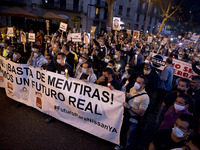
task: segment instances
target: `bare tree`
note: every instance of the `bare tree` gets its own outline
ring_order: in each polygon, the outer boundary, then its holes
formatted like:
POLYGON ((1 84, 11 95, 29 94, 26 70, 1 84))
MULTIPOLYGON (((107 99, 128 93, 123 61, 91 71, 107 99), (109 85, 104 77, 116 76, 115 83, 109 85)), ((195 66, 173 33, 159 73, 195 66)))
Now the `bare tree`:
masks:
POLYGON ((161 0, 159 0, 160 7, 162 15, 161 13, 161 15, 163 18, 161 25, 157 34, 158 35, 160 34, 164 25, 164 24, 167 20, 168 19, 179 9, 183 1, 182 0, 178 6, 173 6, 172 4, 172 0, 167 1, 163 0, 165 2, 163 3, 162 4, 161 0), (168 7, 165 9, 164 10, 163 5, 166 6, 168 7), (168 5, 165 4, 168 3, 168 5), (171 9, 174 8, 174 10, 171 9))

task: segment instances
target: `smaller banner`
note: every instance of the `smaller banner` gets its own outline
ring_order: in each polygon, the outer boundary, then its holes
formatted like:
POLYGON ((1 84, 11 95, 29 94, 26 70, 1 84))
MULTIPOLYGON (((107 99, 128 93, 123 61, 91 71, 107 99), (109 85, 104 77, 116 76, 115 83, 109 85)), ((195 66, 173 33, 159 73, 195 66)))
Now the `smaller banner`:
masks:
POLYGON ((184 45, 188 45, 193 43, 193 41, 185 39, 183 42, 184 45))
POLYGON ((107 31, 111 31, 111 27, 108 27, 107 25, 107 31))
POLYGON ((127 34, 131 34, 132 31, 129 29, 127 29, 127 34))
POLYGON ((136 30, 133 30, 133 39, 135 40, 139 40, 140 31, 136 30))
POLYGON ((14 32, 13 27, 8 27, 7 34, 8 37, 14 37, 14 32))
POLYGON ((61 21, 59 29, 65 32, 66 32, 67 28, 67 24, 66 24, 62 22, 61 21))
POLYGON ((81 38, 81 33, 71 33, 72 42, 81 42, 82 41, 81 38))
MULTIPOLYGON (((181 61, 177 59, 173 59, 174 75, 178 76, 178 77, 190 79, 194 76, 197 75, 196 72, 195 74, 192 68, 192 65, 189 63, 181 61)), ((166 65, 165 62, 168 57, 165 57, 159 54, 153 53, 151 53, 151 62, 154 68, 161 70, 163 70, 164 69, 166 65)))
POLYGON ((29 32, 28 37, 29 42, 35 42, 35 33, 30 33, 29 32))
POLYGON ((113 17, 113 30, 120 31, 120 22, 121 18, 117 17, 113 17))

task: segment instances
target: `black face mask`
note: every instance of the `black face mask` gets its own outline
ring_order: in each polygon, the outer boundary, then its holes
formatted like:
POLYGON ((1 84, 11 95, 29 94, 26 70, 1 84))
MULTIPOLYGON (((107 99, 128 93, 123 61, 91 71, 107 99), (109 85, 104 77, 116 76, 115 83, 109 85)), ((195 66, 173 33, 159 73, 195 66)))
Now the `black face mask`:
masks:
POLYGON ((106 76, 105 78, 105 82, 108 82, 108 78, 106 76))
POLYGON ((177 92, 179 92, 181 94, 185 93, 185 90, 180 90, 182 89, 177 88, 177 92))

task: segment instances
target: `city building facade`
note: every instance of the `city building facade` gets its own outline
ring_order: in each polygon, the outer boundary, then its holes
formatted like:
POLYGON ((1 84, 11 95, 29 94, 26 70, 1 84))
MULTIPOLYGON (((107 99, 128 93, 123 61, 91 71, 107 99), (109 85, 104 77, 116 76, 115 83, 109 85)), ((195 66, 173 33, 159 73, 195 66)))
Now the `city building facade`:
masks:
MULTIPOLYGON (((102 29, 106 30, 107 24, 108 12, 108 8, 107 4, 105 0, 2 0, 0 10, 3 10, 12 6, 18 6, 39 17, 36 19, 25 18, 6 16, 0 16, 1 26, 2 27, 15 25, 20 22, 19 29, 23 24, 32 23, 32 26, 28 28, 35 27, 33 22, 37 22, 37 26, 42 23, 41 27, 45 29, 45 19, 43 15, 48 12, 52 12, 56 14, 65 18, 69 29, 75 29, 85 31, 90 31, 91 26, 96 26, 98 31, 102 30, 102 29)), ((120 17, 122 22, 122 27, 125 29, 138 30, 143 31, 154 32, 156 28, 159 23, 160 16, 156 8, 150 3, 147 16, 148 0, 116 0, 114 4, 113 17, 120 17)), ((59 20, 52 19, 50 23, 59 25, 59 20)))

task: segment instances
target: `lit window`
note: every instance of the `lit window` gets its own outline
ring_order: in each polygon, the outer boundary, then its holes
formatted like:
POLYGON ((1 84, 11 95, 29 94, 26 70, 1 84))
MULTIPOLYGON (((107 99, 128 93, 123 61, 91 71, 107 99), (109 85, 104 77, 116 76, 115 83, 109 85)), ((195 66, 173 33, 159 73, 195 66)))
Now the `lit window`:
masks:
POLYGON ((100 14, 99 13, 99 8, 96 8, 96 15, 100 14))

